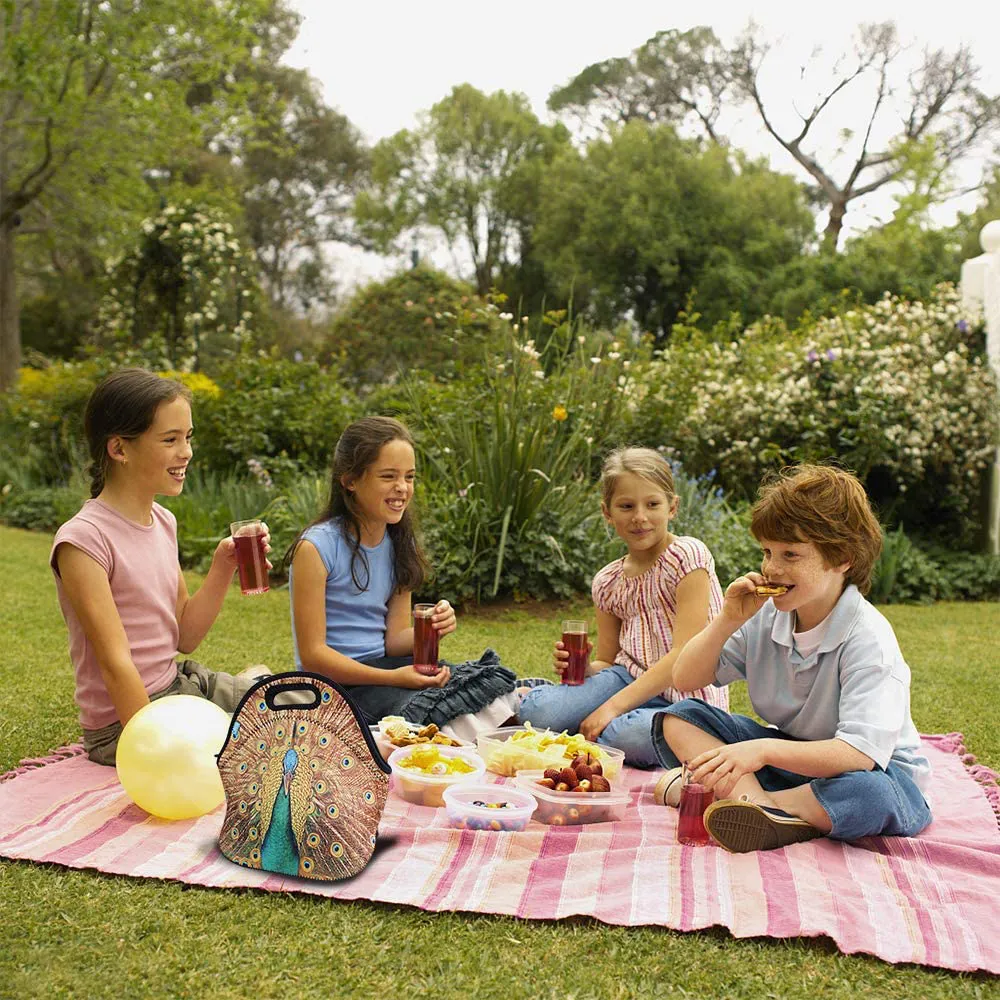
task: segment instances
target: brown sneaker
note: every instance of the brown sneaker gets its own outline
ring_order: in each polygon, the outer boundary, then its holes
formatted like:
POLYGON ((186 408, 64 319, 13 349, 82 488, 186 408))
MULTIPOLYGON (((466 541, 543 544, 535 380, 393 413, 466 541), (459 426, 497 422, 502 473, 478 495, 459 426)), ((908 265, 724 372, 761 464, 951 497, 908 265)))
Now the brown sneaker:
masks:
POLYGON ((725 799, 712 803, 704 812, 704 822, 706 829, 718 844, 732 853, 743 853, 781 848, 791 844, 824 836, 823 832, 801 819, 776 808, 763 806, 746 800, 725 799))
POLYGON ((665 772, 658 781, 653 793, 654 801, 660 805, 676 807, 679 805, 681 789, 683 782, 683 767, 676 767, 665 772))

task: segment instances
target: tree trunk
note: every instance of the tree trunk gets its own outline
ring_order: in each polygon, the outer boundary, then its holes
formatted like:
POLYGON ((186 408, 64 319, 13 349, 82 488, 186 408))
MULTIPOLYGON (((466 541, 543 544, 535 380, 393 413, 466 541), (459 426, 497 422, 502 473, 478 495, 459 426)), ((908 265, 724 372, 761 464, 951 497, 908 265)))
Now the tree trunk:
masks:
POLYGON ((0 391, 5 391, 14 387, 21 362, 21 342, 17 296, 14 246, 15 232, 12 223, 0 224, 0 391))
POLYGON ((829 220, 824 233, 824 242, 827 248, 835 252, 837 248, 847 207, 847 200, 839 198, 831 203, 829 220))

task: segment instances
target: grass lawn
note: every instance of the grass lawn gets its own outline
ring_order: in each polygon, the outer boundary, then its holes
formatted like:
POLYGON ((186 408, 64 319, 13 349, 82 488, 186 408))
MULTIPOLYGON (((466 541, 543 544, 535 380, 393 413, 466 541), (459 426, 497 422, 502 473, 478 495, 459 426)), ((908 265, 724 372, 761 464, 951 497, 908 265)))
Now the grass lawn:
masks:
MULTIPOLYGON (((346 903, 302 896, 203 889, 0 860, 0 912, 3 916, 0 956, 0 997, 322 997, 615 998, 619 997, 942 998, 1000 996, 1000 979, 889 965, 871 958, 842 956, 827 939, 735 940, 724 929, 684 934, 656 928, 614 929, 587 919, 552 923, 450 913, 437 914, 363 902, 346 903)), ((0 771, 78 737, 64 629, 47 565, 48 537, 0 527, 0 544, 6 568, 0 613, 4 655, 0 661, 0 771)), ((930 608, 886 607, 913 672, 913 716, 921 732, 962 731, 981 762, 1000 769, 1000 738, 993 707, 1000 682, 996 638, 1000 633, 1000 604, 941 604, 930 608)), ((234 587, 218 622, 196 655, 208 665, 235 671, 252 662, 265 662, 275 669, 291 666, 291 647, 287 591, 243 599, 234 587)), ((442 648, 448 658, 467 658, 491 644, 521 676, 545 672, 562 608, 481 611, 461 617, 459 630, 442 648)), ((745 690, 734 690, 734 708, 747 710, 745 690)))

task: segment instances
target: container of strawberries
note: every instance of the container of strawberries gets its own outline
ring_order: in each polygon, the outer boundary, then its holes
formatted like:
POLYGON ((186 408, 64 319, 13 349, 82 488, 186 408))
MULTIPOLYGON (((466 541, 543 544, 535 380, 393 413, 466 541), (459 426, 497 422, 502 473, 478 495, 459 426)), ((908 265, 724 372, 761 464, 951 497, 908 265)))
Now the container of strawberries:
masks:
POLYGON ((548 825, 574 825, 615 821, 622 818, 629 801, 628 790, 615 790, 604 774, 601 762, 592 754, 580 754, 564 766, 537 770, 520 770, 514 782, 533 795, 539 804, 531 819, 548 825))

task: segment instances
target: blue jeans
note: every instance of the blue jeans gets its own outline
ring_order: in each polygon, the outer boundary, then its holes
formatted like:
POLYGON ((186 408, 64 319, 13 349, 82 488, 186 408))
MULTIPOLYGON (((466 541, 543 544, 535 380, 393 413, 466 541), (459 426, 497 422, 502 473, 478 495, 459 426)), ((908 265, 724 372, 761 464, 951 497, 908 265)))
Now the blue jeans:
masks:
MULTIPOLYGON (((831 778, 812 778, 767 765, 756 772, 756 777, 764 791, 777 791, 808 784, 833 824, 829 837, 844 840, 855 840, 867 836, 914 836, 926 827, 932 819, 929 807, 918 787, 904 770, 891 761, 885 770, 876 765, 871 771, 850 771, 831 778)), ((679 766, 680 762, 663 737, 663 720, 668 715, 676 716, 728 745, 754 739, 797 739, 779 730, 764 726, 745 716, 729 713, 696 699, 686 699, 670 706, 658 714, 653 742, 660 767, 669 768, 679 766)))
MULTIPOLYGON (((547 728, 557 732, 565 730, 575 734, 584 719, 634 680, 625 667, 614 665, 597 672, 578 686, 558 684, 535 687, 525 695, 518 713, 521 722, 529 722, 537 728, 547 728)), ((662 730, 662 723, 657 723, 657 716, 672 703, 661 696, 656 696, 641 706, 613 719, 596 742, 625 752, 625 764, 646 769, 658 766, 658 758, 653 745, 654 724, 662 730)))

